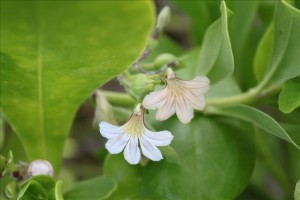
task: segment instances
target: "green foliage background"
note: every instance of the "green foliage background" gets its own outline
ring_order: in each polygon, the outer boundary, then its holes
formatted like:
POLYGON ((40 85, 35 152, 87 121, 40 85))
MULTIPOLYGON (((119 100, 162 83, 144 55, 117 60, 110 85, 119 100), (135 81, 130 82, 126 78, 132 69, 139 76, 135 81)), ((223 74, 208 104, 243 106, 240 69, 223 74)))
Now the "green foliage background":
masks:
MULTIPOLYGON (((299 121, 300 89, 299 77, 300 73, 300 20, 299 1, 167 1, 173 11, 172 20, 161 39, 158 48, 150 55, 149 60, 162 53, 172 53, 178 56, 184 56, 183 62, 185 66, 177 71, 179 77, 190 79, 198 75, 207 75, 213 84, 207 95, 207 107, 203 113, 198 113, 189 125, 181 125, 175 117, 163 122, 154 121, 153 112, 145 117, 154 129, 171 131, 175 137, 170 147, 161 148, 165 159, 160 162, 147 162, 137 166, 129 165, 121 155, 108 155, 97 130, 92 129, 91 120, 94 100, 88 97, 98 88, 132 65, 145 49, 155 21, 155 4, 149 1, 12 1, 2 0, 1 5, 1 136, 5 143, 0 146, 5 155, 11 148, 16 158, 29 162, 36 159, 47 159, 54 165, 57 176, 52 178, 46 176, 34 177, 16 186, 11 178, 1 178, 1 198, 9 197, 21 199, 31 199, 39 196, 43 199, 238 199, 282 199, 299 198, 299 192, 300 164, 300 125, 299 121), (185 20, 189 21, 187 29, 182 28, 185 20), (83 154, 78 163, 76 154, 83 154), (272 183, 279 189, 271 188, 272 183), (67 137, 71 128, 71 137, 67 137)), ((134 102, 130 97, 122 93, 124 100, 114 101, 113 96, 107 96, 118 121, 124 121, 129 114, 134 102)))

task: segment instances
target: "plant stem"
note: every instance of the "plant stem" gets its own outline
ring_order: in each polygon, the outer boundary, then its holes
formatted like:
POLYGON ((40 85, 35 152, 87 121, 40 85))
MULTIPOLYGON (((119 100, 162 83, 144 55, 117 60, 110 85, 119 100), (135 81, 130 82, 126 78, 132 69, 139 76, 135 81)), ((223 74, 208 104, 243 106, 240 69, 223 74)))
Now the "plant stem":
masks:
POLYGON ((128 94, 120 92, 107 91, 101 90, 101 91, 105 97, 106 97, 109 102, 115 105, 123 106, 127 107, 131 107, 131 106, 135 105, 135 100, 131 98, 128 94))
POLYGON ((225 97, 219 97, 215 98, 207 99, 207 104, 213 106, 223 106, 235 104, 243 104, 243 103, 247 104, 252 102, 255 101, 255 100, 258 95, 257 96, 257 91, 253 89, 250 89, 248 92, 233 96, 225 97))
MULTIPOLYGON (((233 96, 216 98, 207 99, 207 106, 218 106, 216 107, 238 104, 249 104, 254 102, 264 97, 271 95, 277 94, 281 87, 279 86, 274 86, 276 87, 271 87, 266 89, 262 91, 258 91, 258 90, 254 88, 249 90, 248 92, 233 96)), ((135 100, 132 98, 127 94, 122 92, 118 92, 108 91, 101 90, 101 91, 108 100, 111 103, 115 105, 124 106, 131 106, 135 105, 135 100)))
POLYGON ((278 93, 281 88, 281 86, 273 86, 268 88, 264 90, 262 90, 262 87, 258 85, 258 86, 249 90, 245 93, 240 94, 238 95, 226 97, 222 97, 216 98, 207 99, 207 105, 212 106, 226 106, 236 104, 250 104, 259 100, 264 97, 278 93))

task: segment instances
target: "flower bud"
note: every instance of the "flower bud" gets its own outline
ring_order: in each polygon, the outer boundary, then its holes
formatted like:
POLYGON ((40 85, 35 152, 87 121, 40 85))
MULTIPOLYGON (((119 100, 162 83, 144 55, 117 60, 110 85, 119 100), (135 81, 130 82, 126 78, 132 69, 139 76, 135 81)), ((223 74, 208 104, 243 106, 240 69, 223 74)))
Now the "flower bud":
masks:
POLYGON ((175 61, 179 60, 173 55, 168 53, 164 53, 166 54, 162 54, 156 57, 155 61, 154 59, 154 64, 155 68, 159 68, 165 65, 174 61, 175 61))
POLYGON ((133 75, 131 79, 131 91, 138 96, 141 96, 146 94, 154 90, 155 85, 155 81, 152 77, 145 74, 135 74, 137 75, 133 75))
POLYGON ((31 162, 28 168, 28 174, 29 176, 44 175, 53 176, 54 174, 54 170, 52 166, 49 161, 43 160, 36 160, 32 162, 31 162))
POLYGON ((159 32, 161 32, 165 26, 169 23, 171 16, 170 8, 167 6, 165 6, 160 12, 158 16, 156 28, 156 30, 157 28, 159 32))

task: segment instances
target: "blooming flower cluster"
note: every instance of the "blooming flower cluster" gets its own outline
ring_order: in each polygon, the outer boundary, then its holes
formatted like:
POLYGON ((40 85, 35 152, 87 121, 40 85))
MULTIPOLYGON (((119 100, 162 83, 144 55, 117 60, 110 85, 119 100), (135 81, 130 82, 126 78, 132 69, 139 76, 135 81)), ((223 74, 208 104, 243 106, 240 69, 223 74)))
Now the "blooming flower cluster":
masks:
POLYGON ((122 126, 116 126, 103 121, 99 124, 101 136, 107 138, 106 149, 112 154, 117 154, 123 151, 124 147, 124 158, 131 164, 138 164, 141 158, 141 152, 146 157, 154 161, 158 161, 163 158, 161 153, 157 146, 165 146, 170 144, 174 136, 168 131, 153 132, 146 127, 144 121, 144 113, 145 109, 157 109, 156 120, 165 120, 172 116, 175 112, 180 121, 184 124, 186 124, 190 122, 194 115, 194 109, 199 110, 203 110, 205 106, 205 102, 204 93, 210 88, 210 82, 208 78, 203 76, 199 76, 189 81, 184 80, 177 78, 174 72, 170 69, 167 69, 167 75, 163 79, 166 85, 164 89, 160 91, 151 92, 150 94, 146 95, 141 104, 139 103, 128 121, 122 126))

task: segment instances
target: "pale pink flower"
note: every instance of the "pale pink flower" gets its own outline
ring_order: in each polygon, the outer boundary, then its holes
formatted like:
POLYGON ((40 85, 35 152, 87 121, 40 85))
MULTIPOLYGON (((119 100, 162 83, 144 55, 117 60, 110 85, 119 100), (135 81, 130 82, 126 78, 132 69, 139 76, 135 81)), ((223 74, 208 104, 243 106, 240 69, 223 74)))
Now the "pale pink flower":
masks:
POLYGON ((142 103, 143 107, 147 109, 157 109, 156 120, 165 120, 172 116, 175 112, 180 121, 184 124, 186 124, 190 122, 194 115, 194 109, 199 110, 203 110, 206 104, 205 101, 204 93, 207 92, 210 86, 210 82, 208 78, 203 76, 197 76, 192 80, 188 81, 177 78, 172 70, 169 70, 165 79, 166 85, 164 89, 160 91, 151 92, 150 94, 146 95, 142 103))
POLYGON ((140 147, 144 156, 154 161, 158 161, 163 159, 162 155, 160 151, 156 146, 165 146, 170 144, 174 136, 168 131, 153 132, 147 129, 144 123, 144 110, 139 103, 129 120, 122 126, 117 126, 110 124, 106 122, 102 122, 99 124, 100 132, 102 136, 108 139, 107 143, 105 145, 106 149, 112 154, 118 154, 125 148, 124 152, 124 156, 127 161, 131 164, 136 164, 141 160, 141 156, 140 147))

